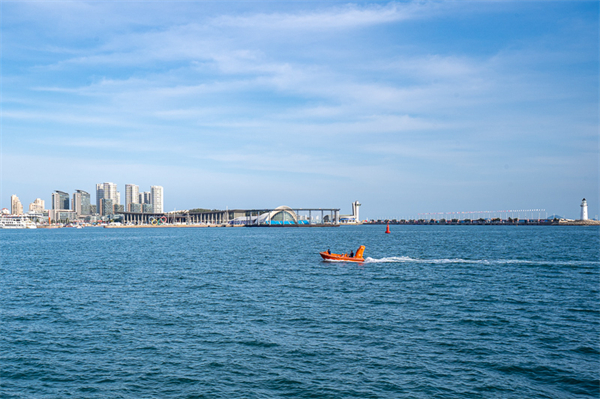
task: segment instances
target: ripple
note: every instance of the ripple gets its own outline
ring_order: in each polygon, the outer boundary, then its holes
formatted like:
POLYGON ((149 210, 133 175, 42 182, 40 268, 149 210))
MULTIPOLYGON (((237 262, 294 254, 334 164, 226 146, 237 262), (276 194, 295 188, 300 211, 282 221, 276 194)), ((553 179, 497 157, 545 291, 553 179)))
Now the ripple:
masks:
POLYGON ((472 397, 599 397, 598 381, 600 324, 598 238, 595 231, 586 229, 475 229, 405 226, 386 238, 370 225, 335 229, 151 229, 37 232, 27 235, 2 232, 3 245, 0 281, 0 371, 3 397, 96 397, 100 398, 259 397, 389 398, 472 397), (362 264, 324 264, 317 254, 323 248, 354 248, 365 244, 370 255, 362 264))

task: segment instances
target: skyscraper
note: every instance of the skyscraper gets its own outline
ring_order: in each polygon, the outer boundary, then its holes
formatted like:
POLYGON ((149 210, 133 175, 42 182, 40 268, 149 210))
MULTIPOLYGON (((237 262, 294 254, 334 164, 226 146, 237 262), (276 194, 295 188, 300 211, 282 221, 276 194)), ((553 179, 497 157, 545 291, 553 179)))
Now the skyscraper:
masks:
POLYGON ((112 199, 104 198, 101 201, 101 215, 105 216, 112 215, 114 212, 114 204, 112 199))
POLYGON ((23 213, 23 207, 19 199, 16 195, 12 195, 11 198, 11 214, 16 215, 22 215, 23 213))
POLYGON ((130 184, 126 184, 125 187, 125 211, 130 212, 134 212, 129 208, 131 208, 131 204, 139 204, 139 187, 138 185, 130 184))
POLYGON ((104 183, 96 185, 96 203, 98 211, 103 209, 101 202, 102 199, 111 199, 113 202, 113 204, 120 204, 120 195, 117 190, 117 185, 109 182, 104 183))
POLYGON ((101 205, 101 201, 104 197, 104 184, 96 184, 96 209, 97 209, 100 214, 102 209, 101 205))
POLYGON ((142 192, 144 193, 140 193, 140 203, 145 204, 151 204, 151 193, 149 192, 142 192))
POLYGON ((78 217, 84 215, 91 215, 90 202, 91 198, 90 194, 85 191, 81 190, 77 190, 73 195, 73 204, 72 202, 73 209, 76 213, 78 217))
POLYGON ((69 204, 69 194, 58 190, 54 190, 56 191, 52 194, 52 209, 55 210, 68 210, 70 209, 69 204))
POLYGON ((151 186, 151 200, 152 208, 154 213, 163 213, 163 187, 161 186, 151 186))

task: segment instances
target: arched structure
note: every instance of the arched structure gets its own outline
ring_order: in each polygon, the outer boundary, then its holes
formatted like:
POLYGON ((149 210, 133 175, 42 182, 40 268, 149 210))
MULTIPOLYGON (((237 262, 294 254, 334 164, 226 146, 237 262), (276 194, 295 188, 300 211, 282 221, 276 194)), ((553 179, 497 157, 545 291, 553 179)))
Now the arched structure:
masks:
POLYGON ((299 224, 297 215, 290 207, 286 206, 280 206, 272 211, 260 215, 259 220, 259 224, 284 225, 295 224, 299 224))

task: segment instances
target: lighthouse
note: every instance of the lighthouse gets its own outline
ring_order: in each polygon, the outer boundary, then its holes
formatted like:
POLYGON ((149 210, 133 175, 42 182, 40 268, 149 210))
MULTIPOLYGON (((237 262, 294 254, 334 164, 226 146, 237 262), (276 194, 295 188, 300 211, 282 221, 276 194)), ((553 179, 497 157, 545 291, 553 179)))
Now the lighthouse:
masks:
POLYGON ((585 198, 583 198, 581 205, 581 215, 580 220, 588 220, 588 213, 587 202, 585 198))

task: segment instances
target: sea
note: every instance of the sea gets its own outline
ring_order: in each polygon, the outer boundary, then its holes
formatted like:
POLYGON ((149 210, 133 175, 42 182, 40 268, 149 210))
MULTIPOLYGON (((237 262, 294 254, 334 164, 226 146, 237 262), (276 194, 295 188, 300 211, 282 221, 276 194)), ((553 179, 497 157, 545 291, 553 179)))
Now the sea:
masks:
POLYGON ((385 224, 327 228, 237 228, 49 229, 0 231, 0 398, 599 398, 600 391, 600 228, 593 226, 390 226, 391 234, 385 234, 385 224), (365 263, 323 262, 318 252, 348 253, 365 244, 365 263))

